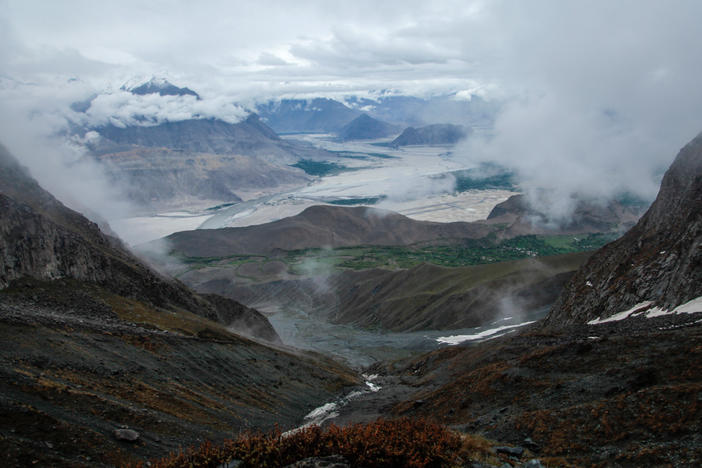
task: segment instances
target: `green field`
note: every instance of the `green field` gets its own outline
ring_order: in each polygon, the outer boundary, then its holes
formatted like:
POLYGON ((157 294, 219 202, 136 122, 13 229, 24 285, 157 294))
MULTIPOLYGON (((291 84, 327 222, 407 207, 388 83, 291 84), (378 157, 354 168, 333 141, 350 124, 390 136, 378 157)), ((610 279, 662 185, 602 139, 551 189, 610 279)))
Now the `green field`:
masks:
POLYGON ((259 255, 253 256, 240 255, 223 258, 181 258, 186 271, 212 266, 236 269, 246 263, 256 263, 262 265, 272 261, 281 262, 286 265, 289 274, 302 276, 324 274, 342 270, 359 270, 375 268, 390 269, 408 269, 424 263, 448 267, 457 267, 498 263, 533 257, 549 256, 594 250, 615 239, 615 234, 589 234, 585 235, 538 236, 534 235, 523 236, 499 242, 489 238, 476 240, 465 240, 459 243, 447 245, 377 246, 344 247, 333 249, 310 249, 291 251, 269 257, 259 255))

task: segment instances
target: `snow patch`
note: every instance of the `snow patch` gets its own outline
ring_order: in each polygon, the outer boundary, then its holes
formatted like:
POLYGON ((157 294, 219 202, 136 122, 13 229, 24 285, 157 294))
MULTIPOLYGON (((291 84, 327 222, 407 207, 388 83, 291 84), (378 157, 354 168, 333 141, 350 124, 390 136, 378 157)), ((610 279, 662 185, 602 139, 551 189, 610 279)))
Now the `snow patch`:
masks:
POLYGON ((588 325, 592 325, 623 320, 634 314, 641 313, 647 310, 653 303, 653 301, 644 301, 627 310, 613 315, 604 319, 597 318, 588 322, 588 325))
POLYGON ((436 339, 437 342, 451 345, 456 345, 463 342, 483 339, 499 333, 504 330, 520 327, 534 323, 534 321, 519 323, 521 324, 503 326, 483 331, 479 333, 470 335, 457 335, 441 337, 436 339))
POLYGON ((632 316, 640 315, 645 313, 645 318, 654 318, 667 315, 682 314, 702 313, 702 295, 676 307, 669 310, 658 307, 651 307, 654 301, 647 301, 640 303, 625 311, 616 314, 604 319, 597 318, 588 322, 588 325, 593 325, 622 320, 632 316))

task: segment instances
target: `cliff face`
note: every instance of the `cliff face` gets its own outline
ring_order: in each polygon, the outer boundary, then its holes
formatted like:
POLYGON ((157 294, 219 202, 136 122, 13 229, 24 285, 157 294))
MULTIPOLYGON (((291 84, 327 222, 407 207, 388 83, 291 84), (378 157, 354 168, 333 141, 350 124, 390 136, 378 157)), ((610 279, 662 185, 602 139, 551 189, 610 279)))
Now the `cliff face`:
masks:
POLYGON ((664 176, 657 199, 637 224, 621 238, 607 245, 593 255, 584 267, 580 269, 559 298, 545 323, 554 326, 585 322, 598 317, 605 318, 646 301, 664 309, 670 309, 702 295, 702 133, 682 149, 664 176))
POLYGON ((262 333, 258 337, 274 341, 279 339, 265 317, 254 310, 246 308, 232 300, 209 301, 195 294, 179 282, 159 276, 124 249, 119 241, 102 233, 97 225, 76 212, 69 209, 40 187, 4 148, 0 148, 0 290, 6 288, 12 281, 26 276, 41 280, 73 279, 95 284, 119 296, 138 299, 159 308, 187 310, 195 314, 224 324, 247 323, 246 331, 257 330, 262 333))

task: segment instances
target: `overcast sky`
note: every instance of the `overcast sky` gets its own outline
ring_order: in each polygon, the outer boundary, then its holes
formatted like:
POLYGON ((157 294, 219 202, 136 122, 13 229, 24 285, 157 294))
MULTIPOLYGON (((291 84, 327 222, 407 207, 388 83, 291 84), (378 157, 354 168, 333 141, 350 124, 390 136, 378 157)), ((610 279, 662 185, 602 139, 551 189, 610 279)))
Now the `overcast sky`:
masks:
POLYGON ((606 193, 638 186, 639 192, 655 193, 656 185, 649 173, 669 164, 675 152, 702 129, 702 1, 560 1, 407 1, 308 1, 70 1, 0 0, 0 136, 13 150, 25 115, 33 115, 33 132, 55 130, 66 124, 60 113, 71 101, 105 89, 117 90, 121 84, 136 77, 158 75, 194 89, 204 97, 203 111, 238 116, 238 111, 227 106, 228 99, 243 102, 252 97, 307 94, 362 93, 386 88, 416 94, 467 91, 510 103, 496 121, 496 139, 463 146, 464 157, 475 158, 477 154, 514 165, 532 185, 556 184, 558 190, 606 193))

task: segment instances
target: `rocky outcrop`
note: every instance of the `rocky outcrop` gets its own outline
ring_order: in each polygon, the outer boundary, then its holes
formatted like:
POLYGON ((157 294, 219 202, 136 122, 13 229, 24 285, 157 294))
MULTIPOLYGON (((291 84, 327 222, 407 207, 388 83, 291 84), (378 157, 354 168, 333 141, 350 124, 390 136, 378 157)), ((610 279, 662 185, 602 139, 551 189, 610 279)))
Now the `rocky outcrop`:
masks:
POLYGON ((597 318, 605 318, 629 309, 638 304, 647 302, 663 309, 670 309, 702 295, 702 133, 681 150, 663 178, 659 193, 654 203, 636 225, 621 238, 607 245, 594 254, 568 285, 552 310, 545 323, 550 326, 560 326, 572 323, 582 323, 597 318))

